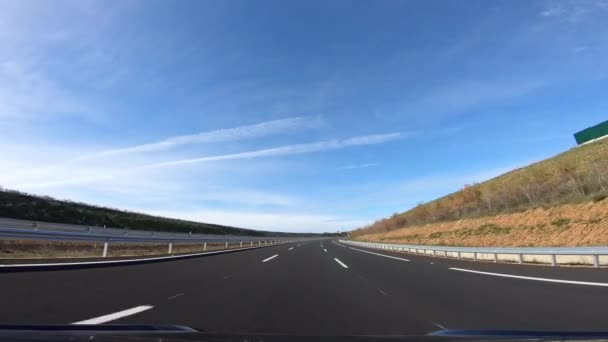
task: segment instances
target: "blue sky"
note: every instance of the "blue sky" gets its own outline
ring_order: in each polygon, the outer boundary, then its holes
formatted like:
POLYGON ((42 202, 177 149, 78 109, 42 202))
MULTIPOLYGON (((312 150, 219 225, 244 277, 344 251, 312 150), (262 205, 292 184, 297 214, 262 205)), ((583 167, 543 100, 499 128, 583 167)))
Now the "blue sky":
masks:
POLYGON ((512 169, 574 147, 572 133, 608 118, 608 1, 306 1, 1 1, 0 8, 0 185, 8 188, 152 214, 261 229, 288 231, 334 231, 354 228, 512 169))

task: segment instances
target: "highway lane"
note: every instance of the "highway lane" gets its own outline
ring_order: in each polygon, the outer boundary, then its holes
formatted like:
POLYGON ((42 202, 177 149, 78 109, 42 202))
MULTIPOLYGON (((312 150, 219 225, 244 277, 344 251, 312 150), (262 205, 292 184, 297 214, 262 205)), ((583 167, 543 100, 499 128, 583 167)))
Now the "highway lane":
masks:
POLYGON ((436 258, 398 253, 378 253, 409 259, 405 262, 371 255, 353 249, 334 246, 334 252, 351 266, 351 270, 360 274, 382 288, 397 301, 414 308, 422 315, 447 328, 465 329, 469 328, 506 329, 608 329, 608 324, 601 318, 608 303, 608 287, 587 286, 508 278, 455 271, 452 267, 517 275, 602 282, 608 284, 608 276, 605 270, 573 268, 561 268, 485 263, 436 258))
POLYGON ((608 283, 607 270, 510 265, 461 261, 339 246, 329 241, 310 241, 201 258, 161 263, 109 268, 0 274, 0 323, 73 323, 130 310, 137 313, 116 319, 112 323, 180 324, 215 332, 318 334, 400 334, 423 333, 442 328, 571 329, 608 329, 601 315, 608 304, 608 287, 554 283, 501 277, 456 271, 450 268, 459 268, 518 275, 608 283))
POLYGON ((185 286, 201 283, 208 284, 214 280, 228 274, 244 271, 255 260, 274 250, 282 249, 285 245, 268 247, 240 252, 217 255, 176 261, 118 267, 96 268, 72 270, 7 273, 0 273, 0 304, 0 323, 69 323, 147 303, 155 303, 181 292, 185 286))
POLYGON ((285 247, 278 257, 266 263, 260 259, 221 284, 197 290, 188 290, 180 300, 169 303, 158 310, 152 310, 120 321, 128 323, 178 323, 215 332, 238 332, 312 334, 351 334, 422 333, 436 329, 431 323, 419 318, 416 313, 389 299, 368 283, 359 279, 356 274, 344 268, 330 255, 323 253, 319 243, 311 242, 289 251, 285 247))

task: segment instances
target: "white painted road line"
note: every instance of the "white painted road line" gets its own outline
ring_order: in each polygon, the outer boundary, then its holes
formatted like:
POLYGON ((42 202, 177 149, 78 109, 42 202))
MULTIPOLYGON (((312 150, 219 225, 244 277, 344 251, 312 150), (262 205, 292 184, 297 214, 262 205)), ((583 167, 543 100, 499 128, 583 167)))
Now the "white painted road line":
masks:
POLYGON ((436 326, 443 330, 448 330, 447 328, 441 325, 440 324, 433 321, 430 322, 432 323, 436 326))
POLYGON ((324 252, 328 252, 327 249, 324 248, 324 250, 323 248, 324 252))
POLYGON ((264 263, 273 259, 279 256, 280 255, 276 254, 268 258, 263 260, 262 262, 264 262, 264 263))
POLYGON ((295 247, 291 247, 287 250, 293 250, 294 248, 295 247))
POLYGON ((346 248, 347 247, 336 243, 333 241, 332 242, 333 244, 338 246, 346 248))
POLYGON ((82 325, 89 324, 93 325, 96 324, 100 324, 116 320, 125 317, 133 315, 153 308, 153 306, 147 305, 143 305, 121 311, 107 315, 73 323, 71 324, 82 325))
POLYGON ((608 287, 608 283, 590 282, 577 281, 556 279, 548 278, 543 278, 523 276, 514 275, 497 273, 477 271, 473 270, 457 268, 448 268, 451 270, 480 274, 487 275, 502 277, 530 280, 539 281, 561 283, 567 284, 582 285, 597 286, 608 287))
POLYGON ((401 258, 393 256, 386 255, 378 253, 368 251, 355 248, 351 247, 349 247, 350 249, 366 253, 384 257, 394 259, 409 262, 407 261, 411 261, 409 259, 401 258))
POLYGON ((181 296, 185 294, 183 293, 179 293, 179 294, 166 298, 169 299, 173 299, 181 296))
POLYGON ((340 259, 334 258, 335 261, 343 267, 346 268, 348 268, 348 266, 339 260, 340 259))

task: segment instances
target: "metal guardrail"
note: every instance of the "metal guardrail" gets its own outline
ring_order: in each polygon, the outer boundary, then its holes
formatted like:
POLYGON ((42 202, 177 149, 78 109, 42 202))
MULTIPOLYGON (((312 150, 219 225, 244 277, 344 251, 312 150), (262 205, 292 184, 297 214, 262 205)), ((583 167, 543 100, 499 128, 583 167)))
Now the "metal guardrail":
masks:
POLYGON ((506 262, 522 264, 526 263, 539 264, 548 264, 553 266, 572 265, 588 265, 596 267, 608 266, 608 247, 601 246, 595 247, 463 247, 418 245, 364 242, 345 240, 339 240, 343 243, 356 246, 415 254, 420 254, 432 256, 469 260, 499 262, 506 262))
POLYGON ((42 222, 0 218, 0 240, 18 240, 23 239, 36 240, 61 241, 104 242, 102 257, 107 256, 110 243, 166 243, 168 247, 168 254, 172 254, 174 243, 203 243, 203 251, 207 251, 207 243, 223 243, 226 249, 231 245, 237 244, 241 247, 252 246, 260 246, 290 242, 301 238, 283 237, 268 237, 225 235, 196 234, 174 233, 111 228, 42 222))
POLYGON ((244 240, 251 241, 278 241, 291 240, 294 238, 280 237, 269 237, 226 235, 198 234, 177 233, 111 228, 92 226, 85 226, 21 220, 0 218, 0 239, 27 239, 50 240, 85 241, 137 242, 194 242, 240 241, 244 240))

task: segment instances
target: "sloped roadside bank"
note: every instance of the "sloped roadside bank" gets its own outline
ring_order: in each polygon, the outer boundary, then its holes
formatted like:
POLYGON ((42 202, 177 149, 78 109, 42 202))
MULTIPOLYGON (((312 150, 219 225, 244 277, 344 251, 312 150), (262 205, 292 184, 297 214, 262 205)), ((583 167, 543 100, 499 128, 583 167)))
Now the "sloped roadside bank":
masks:
POLYGON ((608 200, 604 199, 600 201, 533 209, 522 212, 425 224, 412 226, 382 233, 367 234, 354 237, 353 240, 358 241, 396 243, 423 245, 463 246, 488 247, 552 247, 575 246, 608 246, 608 200))

